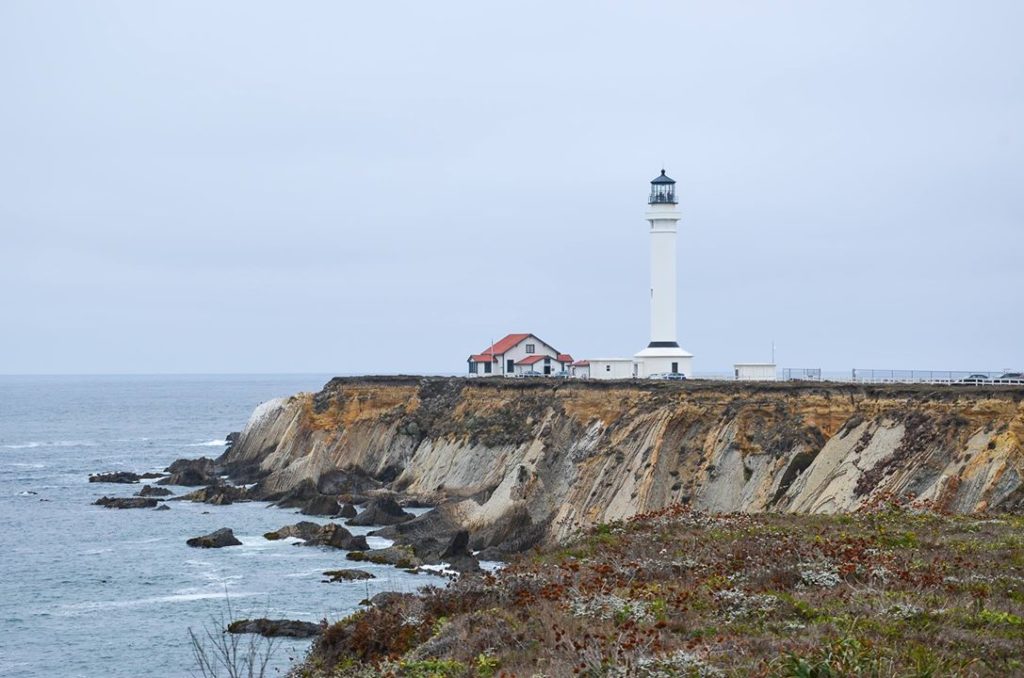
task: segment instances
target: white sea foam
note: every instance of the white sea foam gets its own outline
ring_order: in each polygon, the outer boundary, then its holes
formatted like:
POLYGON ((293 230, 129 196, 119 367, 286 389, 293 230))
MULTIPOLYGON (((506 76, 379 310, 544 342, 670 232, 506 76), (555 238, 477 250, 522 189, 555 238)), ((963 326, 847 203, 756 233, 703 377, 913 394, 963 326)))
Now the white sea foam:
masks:
POLYGON ((196 443, 185 445, 187 447, 222 447, 227 445, 227 440, 223 439, 218 440, 213 440, 196 443))
POLYGON ((216 599, 225 599, 226 595, 233 599, 266 595, 266 592, 242 592, 232 591, 227 595, 223 589, 218 591, 200 592, 185 592, 168 595, 142 598, 132 600, 102 601, 80 603, 65 605, 59 608, 64 614, 69 616, 94 612, 99 610, 128 608, 173 603, 190 602, 199 600, 216 599))
POLYGON ((394 545, 394 541, 382 537, 374 536, 367 536, 366 539, 368 546, 373 550, 388 548, 394 545))
POLYGON ((0 448, 11 449, 30 449, 42 447, 95 447, 100 444, 92 441, 72 440, 62 440, 58 441, 32 441, 23 443, 3 444, 0 448))

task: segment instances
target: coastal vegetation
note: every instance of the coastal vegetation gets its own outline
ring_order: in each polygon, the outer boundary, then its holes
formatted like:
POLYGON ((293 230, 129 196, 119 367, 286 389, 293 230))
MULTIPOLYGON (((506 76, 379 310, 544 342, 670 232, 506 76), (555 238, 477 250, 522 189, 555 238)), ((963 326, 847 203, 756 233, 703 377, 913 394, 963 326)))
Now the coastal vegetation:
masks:
POLYGON ((414 678, 514 676, 1001 676, 1024 674, 1024 517, 1017 515, 952 515, 886 498, 849 515, 711 514, 676 505, 619 522, 601 524, 574 540, 522 554, 497 575, 465 575, 445 589, 426 589, 418 594, 390 594, 325 629, 295 675, 304 678, 390 676, 414 678))

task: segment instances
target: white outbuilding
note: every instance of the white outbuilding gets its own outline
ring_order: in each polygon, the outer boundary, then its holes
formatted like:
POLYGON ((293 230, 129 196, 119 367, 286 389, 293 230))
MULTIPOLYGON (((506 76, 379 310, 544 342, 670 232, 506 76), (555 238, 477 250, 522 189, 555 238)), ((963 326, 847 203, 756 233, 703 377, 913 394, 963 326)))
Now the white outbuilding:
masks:
POLYGON ((635 377, 634 360, 630 358, 604 358, 602 359, 589 359, 589 378, 594 379, 629 379, 635 377))
POLYGON ((739 381, 773 381, 777 380, 776 364, 772 363, 736 363, 734 366, 735 379, 739 381))

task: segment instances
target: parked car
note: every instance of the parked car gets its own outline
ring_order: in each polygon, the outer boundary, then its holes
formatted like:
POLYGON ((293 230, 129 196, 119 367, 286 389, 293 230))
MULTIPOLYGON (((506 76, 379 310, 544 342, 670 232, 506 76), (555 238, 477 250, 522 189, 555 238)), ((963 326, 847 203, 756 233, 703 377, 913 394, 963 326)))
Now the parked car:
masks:
POLYGON ((562 370, 564 371, 555 372, 550 375, 551 377, 556 378, 560 378, 565 379, 571 377, 570 372, 562 370))
POLYGON ((985 383, 989 381, 988 375, 984 374, 972 374, 968 376, 957 381, 957 383, 962 384, 978 384, 985 383))
POLYGON ((686 380, 686 375, 679 373, 657 373, 655 374, 649 375, 648 379, 667 380, 686 380))
POLYGON ((1016 372, 1007 372, 992 380, 998 383, 1003 382, 1020 382, 1024 381, 1024 373, 1016 372))

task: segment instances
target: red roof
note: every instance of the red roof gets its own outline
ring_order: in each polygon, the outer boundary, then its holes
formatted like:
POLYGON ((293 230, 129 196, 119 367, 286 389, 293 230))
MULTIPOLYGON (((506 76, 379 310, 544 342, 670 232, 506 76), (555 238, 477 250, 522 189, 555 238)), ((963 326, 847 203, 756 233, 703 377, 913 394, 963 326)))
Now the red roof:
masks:
POLYGON ((589 360, 580 360, 573 363, 572 364, 573 367, 582 367, 589 366, 589 360))
POLYGON ((572 363, 573 361, 572 356, 568 354, 558 354, 557 361, 561 363, 572 363))
POLYGON ((496 360, 498 355, 503 354, 514 347, 518 344, 532 335, 528 333, 514 333, 506 336, 479 354, 472 355, 469 360, 471 362, 488 362, 488 355, 492 360, 496 360))
POLYGON ((527 357, 516 363, 518 365, 532 365, 546 358, 551 357, 540 354, 534 354, 527 357))

